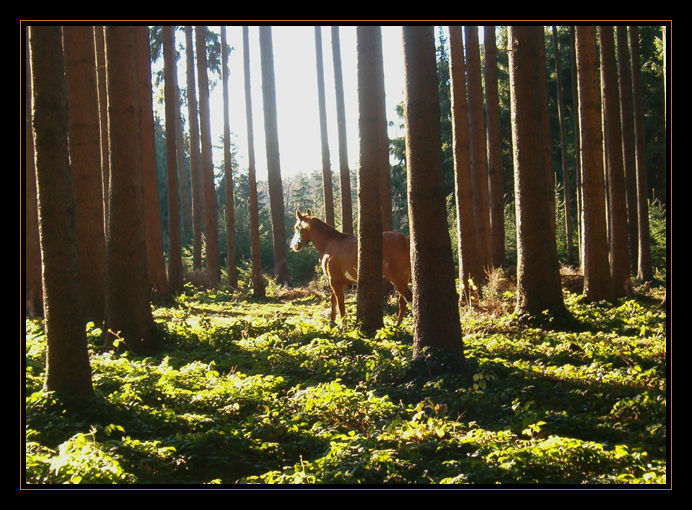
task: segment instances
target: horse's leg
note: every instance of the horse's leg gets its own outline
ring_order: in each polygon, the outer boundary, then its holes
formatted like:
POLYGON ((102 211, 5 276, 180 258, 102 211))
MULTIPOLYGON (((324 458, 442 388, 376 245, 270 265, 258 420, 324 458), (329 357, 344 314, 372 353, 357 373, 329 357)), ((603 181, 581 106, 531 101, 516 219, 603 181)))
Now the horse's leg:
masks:
POLYGON ((412 295, 411 291, 408 286, 408 284, 405 280, 403 283, 399 282, 396 283, 392 282, 395 288, 399 295, 398 299, 399 307, 399 312, 397 321, 396 326, 398 327, 402 320, 406 310, 406 303, 412 301, 412 295))
POLYGON ((399 326, 402 320, 406 310, 406 300, 403 295, 399 294, 398 300, 399 306, 399 311, 396 326, 397 327, 399 326))
POLYGON ((331 301, 331 302, 330 324, 333 325, 335 320, 336 300, 336 294, 334 289, 332 286, 331 301))
POLYGON ((349 283, 334 283, 333 281, 332 286, 333 296, 334 296, 339 309, 340 316, 342 325, 345 317, 345 290, 349 283))

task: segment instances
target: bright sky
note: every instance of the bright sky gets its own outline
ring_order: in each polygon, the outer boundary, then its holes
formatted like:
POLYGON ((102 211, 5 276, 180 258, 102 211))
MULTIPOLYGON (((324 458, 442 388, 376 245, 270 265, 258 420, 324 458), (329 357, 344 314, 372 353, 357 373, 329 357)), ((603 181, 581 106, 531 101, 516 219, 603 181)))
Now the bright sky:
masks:
MULTIPOLYGON (((314 26, 274 26, 272 28, 280 158, 282 175, 287 176, 302 172, 310 173, 322 168, 318 106, 314 26)), ((247 142, 241 26, 226 26, 227 42, 233 50, 229 57, 229 113, 232 142, 237 145, 239 164, 242 169, 247 169, 247 142)), ((349 168, 356 169, 358 161, 358 128, 356 36, 356 26, 341 26, 340 39, 346 122, 349 168)), ((403 63, 401 27, 383 25, 382 30, 387 112, 387 119, 399 123, 394 107, 403 99, 403 63)), ((267 179, 258 26, 250 26, 249 32, 256 167, 258 179, 267 179)), ((338 173, 339 158, 331 38, 331 28, 325 25, 322 29, 322 44, 326 110, 332 173, 338 173)), ((212 143, 217 145, 223 133, 222 83, 219 79, 210 96, 212 143)), ((178 70, 181 74, 180 83, 184 85, 185 59, 181 58, 178 63, 178 70)), ((222 161, 222 153, 216 150, 213 163, 218 167, 222 161)), ((400 136, 395 127, 390 129, 390 137, 400 136)), ((178 44, 184 43, 184 34, 177 33, 178 44)), ((221 28, 213 26, 209 28, 218 33, 221 28)))

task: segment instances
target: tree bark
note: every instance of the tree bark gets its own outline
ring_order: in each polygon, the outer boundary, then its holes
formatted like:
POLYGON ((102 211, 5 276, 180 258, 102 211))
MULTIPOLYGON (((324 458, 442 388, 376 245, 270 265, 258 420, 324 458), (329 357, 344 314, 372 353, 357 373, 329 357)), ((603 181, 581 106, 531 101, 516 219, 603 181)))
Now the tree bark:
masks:
POLYGON ((165 83, 164 91, 165 95, 166 150, 168 195, 168 279, 171 292, 177 293, 183 289, 183 274, 180 218, 177 143, 176 141, 178 108, 177 103, 177 71, 175 49, 175 26, 163 26, 164 77, 165 83))
POLYGON ((228 283, 231 288, 236 288, 238 285, 238 276, 236 264, 235 245, 235 213, 234 190, 232 167, 232 159, 230 147, 230 126, 228 98, 228 83, 229 79, 228 64, 228 49, 226 41, 226 31, 225 26, 221 26, 222 54, 223 94, 224 126, 223 140, 224 150, 224 168, 226 203, 226 218, 228 283))
POLYGON ((471 296, 471 284, 480 272, 477 250, 477 246, 475 242, 472 190, 472 180, 470 159, 468 113, 465 64, 464 57, 464 45, 460 26, 449 26, 451 102, 455 183, 456 216, 457 222, 459 262, 459 281, 461 299, 466 302, 470 302, 471 296))
POLYGON ((337 122, 339 149, 340 186, 341 192, 342 214, 342 231, 345 233, 353 233, 353 213, 352 208, 350 174, 348 160, 346 130, 345 110, 340 48, 339 30, 338 26, 331 26, 333 62, 336 98, 337 122))
POLYGON ((487 156, 489 180, 489 194, 491 237, 491 252, 492 266, 501 267, 504 262, 505 253, 504 240, 504 197, 502 173, 502 155, 500 125, 497 67, 497 52, 495 36, 495 26, 484 26, 485 55, 485 75, 487 123, 487 156))
POLYGON ((405 79, 405 103, 408 201, 411 236, 411 257, 413 280, 414 357, 420 356, 425 348, 441 349, 464 355, 458 308, 458 297, 454 283, 454 269, 450 240, 447 226, 440 142, 440 114, 433 26, 405 26, 403 32, 405 79))
POLYGON ((38 219, 36 172, 34 161, 35 155, 32 122, 32 93, 30 53, 28 31, 27 27, 27 36, 25 40, 25 126, 25 156, 25 253, 24 263, 26 312, 28 317, 36 317, 42 315, 43 300, 41 254, 38 219))
POLYGON ((104 26, 94 26, 93 28, 96 59, 97 87, 98 91, 99 111, 100 138, 101 160, 102 190, 104 221, 104 225, 108 226, 108 199, 110 170, 108 128, 108 109, 106 85, 104 26))
POLYGON ((275 84, 271 27, 260 26, 260 42, 262 81, 262 89, 264 109, 264 119, 270 202, 272 222, 275 273, 278 282, 282 284, 288 284, 288 274, 287 269, 285 219, 283 197, 283 187, 281 178, 275 84))
POLYGON ((578 242, 579 262, 583 272, 583 250, 582 227, 582 211, 583 207, 582 190, 581 151, 581 147, 579 125, 579 113, 578 94, 575 39, 575 27, 570 25, 570 57, 571 75, 572 97, 572 109, 574 136, 575 158, 576 194, 577 238, 578 242))
POLYGON ((583 203, 581 223, 582 227, 584 288, 583 293, 587 301, 610 300, 613 295, 612 281, 610 273, 606 225, 605 194, 599 77, 597 70, 596 28, 592 26, 577 26, 575 30, 575 42, 579 106, 579 125, 581 153, 580 165, 582 172, 582 199, 583 203))
POLYGON ((545 79, 546 71, 544 56, 541 50, 545 45, 543 27, 521 26, 510 26, 508 32, 510 51, 509 68, 512 120, 516 219, 517 225, 517 312, 540 318, 545 310, 553 316, 565 316, 567 312, 563 302, 554 229, 551 228, 551 202, 553 195, 552 182, 546 169, 551 163, 546 161, 545 138, 550 135, 545 129, 547 110, 546 97, 536 91, 536 82, 545 79))
POLYGON ((64 26, 63 31, 63 43, 66 73, 69 117, 69 146, 75 198, 75 222, 81 290, 83 301, 85 319, 101 323, 105 317, 105 241, 102 187, 100 165, 99 120, 93 30, 88 26, 64 26))
POLYGON ((159 348, 159 339, 156 334, 149 301, 151 288, 148 277, 144 233, 144 208, 142 194, 142 175, 140 122, 141 118, 136 79, 136 62, 132 57, 135 53, 135 26, 107 26, 105 33, 107 88, 109 111, 110 182, 109 205, 109 221, 107 239, 106 329, 108 333, 106 340, 107 346, 111 344, 115 335, 123 339, 129 348, 138 352, 153 352, 159 348))
POLYGON ((326 117, 325 94, 322 44, 321 27, 315 25, 316 69, 317 79, 318 101, 319 118, 321 141, 322 174, 323 188, 323 197, 325 216, 325 222, 334 227, 334 205, 332 185, 332 174, 331 169, 326 117))
POLYGON ((629 39, 632 64, 632 89, 634 108, 634 125, 636 170, 638 206, 638 218, 639 224, 637 278, 643 281, 650 281, 653 277, 653 271, 650 248, 649 217, 647 193, 648 189, 646 161, 646 142, 644 128, 644 118, 641 91, 641 66, 640 59, 638 27, 632 25, 629 29, 629 39))
POLYGON ((206 261, 207 277, 211 288, 218 288, 220 277, 219 248, 218 237, 217 216, 211 136, 208 77, 207 72, 207 60, 205 35, 206 27, 202 26, 195 26, 197 61, 197 70, 199 89, 199 104, 201 143, 201 162, 205 215, 206 261))
POLYGON ((571 195, 571 186, 568 171, 566 143, 566 132, 564 114, 564 105, 562 84, 560 66, 560 53, 557 29, 554 25, 552 31, 555 56, 556 87, 557 93, 558 117, 560 133, 561 163, 563 183, 564 212, 565 216, 565 232, 567 259, 568 264, 573 264, 574 260, 572 238, 572 218, 571 195))
POLYGON ((33 121, 38 198, 38 209, 43 272, 44 310, 46 337, 46 372, 45 389, 71 396, 82 397, 92 394, 91 373, 80 297, 74 210, 73 186, 68 151, 68 108, 61 34, 61 26, 32 26, 29 30, 33 84, 33 121))
POLYGON ((249 192, 250 220, 251 249, 252 267, 253 293, 255 297, 264 297, 266 293, 261 267, 261 257, 259 241, 259 230, 258 205, 254 147, 254 135, 252 107, 251 83, 248 26, 243 26, 243 53, 245 88, 246 119, 248 138, 248 170, 249 192))
POLYGON ((371 335, 383 325, 382 257, 382 225, 380 187, 380 181, 387 156, 383 154, 382 125, 383 117, 382 112, 385 108, 381 31, 380 26, 358 26, 357 31, 358 85, 360 147, 360 163, 358 185, 359 216, 358 229, 358 265, 357 318, 364 332, 371 335))
POLYGON ((622 146, 622 131, 620 121, 620 105, 615 54, 613 26, 599 26, 601 75, 603 100, 603 114, 605 126, 608 188, 610 229, 610 263, 614 297, 622 297, 631 295, 630 269, 625 181, 622 146))
POLYGON ((166 270, 163 246, 163 238, 159 197, 158 192, 158 174, 156 162, 154 125, 152 95, 150 42, 149 35, 149 30, 147 26, 137 26, 137 38, 138 54, 137 58, 139 91, 142 108, 142 181, 144 197, 145 219, 145 233, 147 256, 148 272, 153 290, 161 297, 169 297, 170 291, 166 270))
POLYGON ((186 71, 190 154, 191 193, 192 201, 193 256, 193 269, 199 271, 202 267, 202 237, 204 230, 204 204, 201 165, 198 104, 197 99, 193 39, 193 30, 191 26, 185 26, 186 42, 186 71))
POLYGON ((466 62, 468 93, 470 149, 472 174, 473 181, 474 219, 476 227, 476 239, 480 268, 480 272, 474 276, 474 280, 478 286, 487 280, 486 272, 492 265, 490 235, 489 188, 483 105, 483 93, 481 77, 480 55, 477 26, 465 26, 464 30, 467 57, 466 62))
POLYGON ((638 235, 637 190, 634 125, 632 86, 630 57, 627 30, 627 26, 616 26, 617 44, 617 62, 620 103, 620 114, 622 130, 622 142, 623 160, 625 176, 628 232, 630 260, 630 271, 636 274, 638 254, 638 235))

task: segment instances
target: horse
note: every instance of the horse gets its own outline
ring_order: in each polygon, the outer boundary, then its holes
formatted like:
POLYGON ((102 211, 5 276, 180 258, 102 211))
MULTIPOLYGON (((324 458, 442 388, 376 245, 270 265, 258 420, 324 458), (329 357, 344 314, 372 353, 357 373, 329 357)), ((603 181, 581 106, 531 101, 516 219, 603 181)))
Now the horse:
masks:
MULTIPOLYGON (((321 258, 321 267, 329 281, 332 292, 330 322, 334 323, 337 304, 342 322, 345 316, 344 292, 350 283, 357 283, 358 250, 356 237, 352 234, 342 233, 315 216, 308 209, 304 215, 297 209, 296 214, 295 232, 289 247, 296 253, 312 241, 321 258)), ((399 326, 406 310, 406 303, 412 301, 412 294, 408 286, 411 274, 409 239, 402 233, 391 231, 382 233, 382 250, 383 256, 382 265, 383 277, 390 281, 398 294, 399 313, 396 325, 399 326)))

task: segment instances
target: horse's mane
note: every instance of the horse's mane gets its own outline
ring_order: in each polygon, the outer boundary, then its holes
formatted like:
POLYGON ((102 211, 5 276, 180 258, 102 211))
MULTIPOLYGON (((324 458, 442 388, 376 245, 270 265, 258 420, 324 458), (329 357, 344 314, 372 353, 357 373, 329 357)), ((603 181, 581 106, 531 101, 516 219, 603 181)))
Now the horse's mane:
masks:
POLYGON ((331 226, 319 218, 314 216, 307 216, 307 220, 309 221, 311 228, 313 228, 320 231, 324 234, 331 237, 353 237, 353 235, 341 232, 335 228, 331 226))

